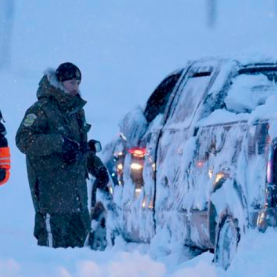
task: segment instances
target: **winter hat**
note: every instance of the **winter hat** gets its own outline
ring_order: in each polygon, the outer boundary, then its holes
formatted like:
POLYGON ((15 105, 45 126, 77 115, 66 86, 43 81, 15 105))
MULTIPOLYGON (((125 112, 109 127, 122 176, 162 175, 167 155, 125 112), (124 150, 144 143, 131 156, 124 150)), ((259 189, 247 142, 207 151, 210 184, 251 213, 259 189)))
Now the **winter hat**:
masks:
POLYGON ((74 79, 82 81, 81 80, 81 72, 79 68, 75 65, 71 63, 67 62, 66 63, 62 63, 57 69, 56 72, 56 76, 59 82, 65 82, 63 81, 74 79))

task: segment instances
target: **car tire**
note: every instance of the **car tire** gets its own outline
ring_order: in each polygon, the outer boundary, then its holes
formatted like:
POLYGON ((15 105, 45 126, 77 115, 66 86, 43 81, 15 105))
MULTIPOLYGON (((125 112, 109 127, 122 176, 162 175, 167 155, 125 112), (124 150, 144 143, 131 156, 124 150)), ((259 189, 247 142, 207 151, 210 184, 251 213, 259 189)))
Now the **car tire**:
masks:
POLYGON ((240 231, 238 225, 238 220, 234 218, 234 217, 230 215, 225 215, 222 219, 218 225, 216 238, 215 247, 214 262, 224 269, 227 270, 231 263, 237 251, 238 244, 240 239, 240 231))

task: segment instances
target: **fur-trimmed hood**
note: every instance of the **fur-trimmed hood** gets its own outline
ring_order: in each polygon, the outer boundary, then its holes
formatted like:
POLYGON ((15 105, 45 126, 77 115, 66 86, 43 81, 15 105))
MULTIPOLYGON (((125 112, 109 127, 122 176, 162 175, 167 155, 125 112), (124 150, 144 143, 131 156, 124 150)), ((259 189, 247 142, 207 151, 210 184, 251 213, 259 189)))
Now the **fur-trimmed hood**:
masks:
POLYGON ((59 104, 61 108, 61 109, 71 111, 79 107, 83 107, 86 103, 86 101, 81 98, 80 94, 73 96, 67 93, 64 88, 61 84, 57 79, 56 77, 55 70, 53 69, 47 69, 44 73, 44 75, 39 83, 39 87, 37 91, 37 97, 38 99, 45 98, 54 98, 59 104))
POLYGON ((58 80, 56 76, 56 70, 52 68, 47 68, 44 72, 44 76, 47 76, 47 78, 50 84, 55 87, 65 92, 66 93, 66 91, 64 89, 64 88, 58 80))

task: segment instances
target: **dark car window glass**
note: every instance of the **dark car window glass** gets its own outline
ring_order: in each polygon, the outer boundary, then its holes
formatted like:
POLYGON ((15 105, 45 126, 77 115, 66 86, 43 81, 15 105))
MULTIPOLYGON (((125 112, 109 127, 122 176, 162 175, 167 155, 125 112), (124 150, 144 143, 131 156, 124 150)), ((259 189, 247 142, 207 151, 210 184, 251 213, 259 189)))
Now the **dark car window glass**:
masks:
POLYGON ((159 114, 163 114, 168 101, 169 97, 173 90, 182 73, 182 71, 179 72, 166 78, 158 87, 157 87, 148 100, 147 103, 144 113, 148 123, 151 123, 155 117, 159 114))
POLYGON ((194 76, 190 77, 183 87, 180 93, 180 97, 176 97, 174 101, 178 103, 176 105, 173 113, 169 119, 169 123, 182 123, 182 127, 185 128, 189 127, 199 102, 203 95, 210 81, 210 75, 204 75, 198 77, 194 76))
POLYGON ((249 113, 255 109, 258 106, 265 104, 267 98, 273 95, 277 95, 277 89, 275 71, 249 71, 239 75, 232 80, 232 84, 224 101, 227 109, 232 112, 239 113, 249 113))

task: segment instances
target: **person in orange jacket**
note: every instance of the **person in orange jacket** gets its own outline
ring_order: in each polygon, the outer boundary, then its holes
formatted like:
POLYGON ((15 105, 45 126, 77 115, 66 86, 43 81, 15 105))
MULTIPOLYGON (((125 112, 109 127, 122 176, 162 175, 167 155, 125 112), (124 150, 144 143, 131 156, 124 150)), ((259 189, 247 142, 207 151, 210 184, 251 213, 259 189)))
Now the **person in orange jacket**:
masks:
POLYGON ((6 134, 6 130, 4 125, 3 124, 3 119, 1 111, 0 112, 0 185, 2 185, 6 183, 9 179, 10 175, 10 150, 8 146, 8 142, 5 136, 6 134))

